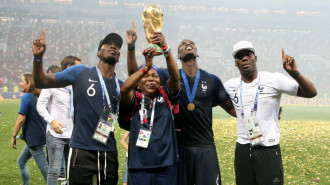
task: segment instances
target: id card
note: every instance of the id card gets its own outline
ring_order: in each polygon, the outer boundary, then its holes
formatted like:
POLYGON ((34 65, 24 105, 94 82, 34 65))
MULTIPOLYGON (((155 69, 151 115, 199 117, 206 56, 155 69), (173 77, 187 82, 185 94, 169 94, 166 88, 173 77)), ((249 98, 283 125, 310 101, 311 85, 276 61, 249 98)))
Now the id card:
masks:
POLYGON ((151 132, 150 130, 146 130, 140 129, 136 144, 136 146, 138 146, 144 148, 148 148, 148 145, 150 140, 151 132))
POLYGON ((108 116, 107 123, 111 125, 111 132, 114 132, 115 130, 115 124, 117 123, 118 119, 118 115, 114 114, 115 113, 110 113, 108 116))
POLYGON ((255 146, 255 145, 259 144, 264 141, 264 139, 260 128, 258 119, 254 116, 252 116, 248 118, 244 118, 244 123, 246 130, 247 133, 251 143, 251 146, 255 146))
POLYGON ((110 113, 111 112, 107 110, 103 110, 99 120, 97 126, 93 135, 93 139, 94 139, 101 143, 106 144, 109 136, 110 134, 110 132, 114 132, 115 128, 115 124, 117 121, 118 116, 116 114, 110 113))

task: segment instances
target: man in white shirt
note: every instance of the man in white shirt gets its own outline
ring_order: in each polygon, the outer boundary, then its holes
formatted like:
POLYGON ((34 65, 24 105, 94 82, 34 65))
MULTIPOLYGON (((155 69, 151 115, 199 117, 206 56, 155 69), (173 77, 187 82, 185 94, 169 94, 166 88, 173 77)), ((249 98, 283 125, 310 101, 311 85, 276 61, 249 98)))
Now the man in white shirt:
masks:
MULTIPOLYGON (((37 109, 39 113, 44 119, 47 123, 47 130, 46 139, 47 149, 49 161, 49 169, 47 177, 47 185, 57 185, 60 172, 62 158, 63 154, 67 164, 69 148, 69 143, 71 136, 73 128, 73 112, 71 96, 72 88, 70 87, 66 87, 64 88, 59 88, 43 89, 39 97, 37 105, 37 109)), ((61 62, 61 69, 63 70, 73 65, 80 63, 80 58, 73 56, 68 56, 63 58, 61 62)))
POLYGON ((278 119, 281 95, 284 93, 295 96, 310 98, 316 96, 317 92, 312 82, 306 78, 299 72, 294 58, 285 54, 282 47, 282 55, 283 67, 292 78, 290 78, 280 73, 272 73, 263 71, 258 72, 256 64, 258 58, 255 54, 255 50, 251 42, 247 41, 240 41, 234 45, 232 54, 235 59, 235 66, 239 69, 241 76, 227 81, 224 85, 234 105, 237 115, 237 134, 238 136, 235 153, 235 167, 236 181, 237 185, 245 184, 243 185, 283 184, 283 167, 279 142, 280 134, 280 129, 278 119))

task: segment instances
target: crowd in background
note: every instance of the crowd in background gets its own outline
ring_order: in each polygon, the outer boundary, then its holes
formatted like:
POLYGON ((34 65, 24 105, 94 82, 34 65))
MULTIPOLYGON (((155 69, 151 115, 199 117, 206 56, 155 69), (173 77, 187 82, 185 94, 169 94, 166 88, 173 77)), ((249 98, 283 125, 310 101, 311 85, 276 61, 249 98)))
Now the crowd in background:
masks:
MULTIPOLYGON (((195 26, 180 26, 180 23, 171 24, 173 23, 164 22, 163 32, 175 56, 177 56, 177 48, 181 40, 187 38, 192 40, 197 44, 199 55, 199 67, 219 76, 224 82, 229 79, 239 75, 234 63, 234 59, 231 55, 233 44, 240 40, 249 40, 254 44, 257 52, 259 70, 265 70, 273 72, 280 72, 285 73, 282 67, 281 56, 281 48, 284 47, 285 51, 296 59, 299 68, 303 74, 307 76, 314 82, 319 93, 319 97, 327 96, 330 89, 328 76, 330 75, 330 64, 327 62, 330 58, 330 54, 328 50, 330 47, 330 43, 325 41, 330 39, 327 28, 322 27, 316 28, 299 28, 294 25, 290 26, 268 25, 256 25, 248 24, 244 25, 236 24, 223 24, 215 22, 211 22, 201 27, 195 26)), ((138 64, 142 64, 144 60, 141 52, 148 46, 140 17, 132 17, 121 21, 119 20, 103 24, 89 24, 88 21, 83 22, 62 20, 54 23, 45 22, 41 16, 35 19, 18 17, 11 20, 0 20, 0 91, 16 92, 18 90, 17 86, 21 78, 21 74, 32 71, 32 54, 31 49, 32 43, 32 39, 41 33, 42 28, 46 29, 48 47, 47 48, 47 53, 44 58, 46 68, 54 64, 58 65, 62 57, 69 55, 75 55, 82 59, 82 64, 89 66, 95 65, 97 59, 96 54, 99 41, 109 32, 115 32, 120 34, 124 39, 126 29, 131 28, 130 19, 135 20, 137 27, 138 39, 136 48, 138 64)), ((121 53, 120 61, 116 68, 116 72, 120 79, 124 80, 127 78, 126 57, 127 49, 124 43, 121 53)), ((154 63, 158 66, 165 67, 166 65, 161 56, 156 58, 154 63)), ((181 62, 177 60, 179 67, 181 67, 181 62)), ((191 25, 192 20, 186 24, 191 25)), ((182 20, 183 24, 187 23, 182 20)))

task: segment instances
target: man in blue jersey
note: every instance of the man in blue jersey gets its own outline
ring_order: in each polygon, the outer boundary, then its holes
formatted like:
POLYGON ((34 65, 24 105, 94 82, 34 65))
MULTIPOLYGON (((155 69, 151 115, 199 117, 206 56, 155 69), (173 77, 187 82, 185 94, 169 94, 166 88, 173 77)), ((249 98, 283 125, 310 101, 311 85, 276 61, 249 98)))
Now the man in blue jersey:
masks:
MULTIPOLYGON (((180 104, 179 113, 175 115, 175 123, 177 130, 177 137, 179 148, 179 161, 177 181, 177 185, 216 185, 221 184, 221 179, 213 132, 212 127, 212 107, 220 105, 225 111, 234 116, 236 115, 233 105, 228 95, 225 90, 221 81, 218 77, 203 70, 199 69, 197 62, 198 53, 194 42, 185 38, 180 44, 178 48, 178 58, 182 63, 182 68, 180 72, 181 77, 180 81, 181 89, 179 98, 180 104)), ((135 42, 137 38, 135 27, 133 23, 133 29, 126 32, 126 39, 128 43, 128 52, 127 65, 129 74, 137 70, 137 66, 135 56, 135 42)), ((167 70, 161 70, 162 76, 168 78, 167 70)))
POLYGON ((97 175, 97 181, 101 184, 105 184, 116 185, 118 180, 118 160, 116 144, 114 136, 114 125, 119 109, 119 96, 120 86, 124 83, 118 80, 114 71, 120 56, 120 49, 123 43, 121 36, 115 33, 108 34, 99 44, 97 55, 99 59, 97 66, 92 67, 88 67, 81 65, 75 65, 59 73, 52 75, 46 75, 43 71, 43 56, 46 50, 46 35, 43 28, 43 34, 37 39, 33 41, 32 49, 34 57, 33 68, 33 74, 37 88, 43 88, 64 87, 71 84, 73 88, 74 120, 74 127, 70 143, 70 149, 68 161, 68 173, 67 177, 70 185, 83 184, 91 184, 94 175, 97 175))

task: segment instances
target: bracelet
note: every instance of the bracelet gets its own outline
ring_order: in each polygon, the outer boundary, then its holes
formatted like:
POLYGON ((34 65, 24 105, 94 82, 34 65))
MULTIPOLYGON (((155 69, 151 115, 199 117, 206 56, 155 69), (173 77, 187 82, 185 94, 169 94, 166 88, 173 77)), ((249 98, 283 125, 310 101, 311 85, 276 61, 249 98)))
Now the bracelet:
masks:
POLYGON ((171 49, 169 48, 164 52, 164 56, 167 57, 168 57, 171 52, 171 49))
POLYGON ((147 69, 149 69, 145 66, 141 68, 141 70, 144 74, 148 74, 148 73, 147 69))
POLYGON ((128 45, 128 50, 131 51, 135 50, 135 45, 128 45))
POLYGON ((160 49, 164 52, 165 52, 166 49, 167 51, 168 47, 169 46, 166 46, 160 49))
POLYGON ((35 57, 34 56, 34 61, 39 62, 43 62, 43 58, 39 59, 35 57))
POLYGON ((298 77, 300 74, 300 72, 298 71, 295 73, 294 73, 293 77, 295 78, 299 78, 298 77))

